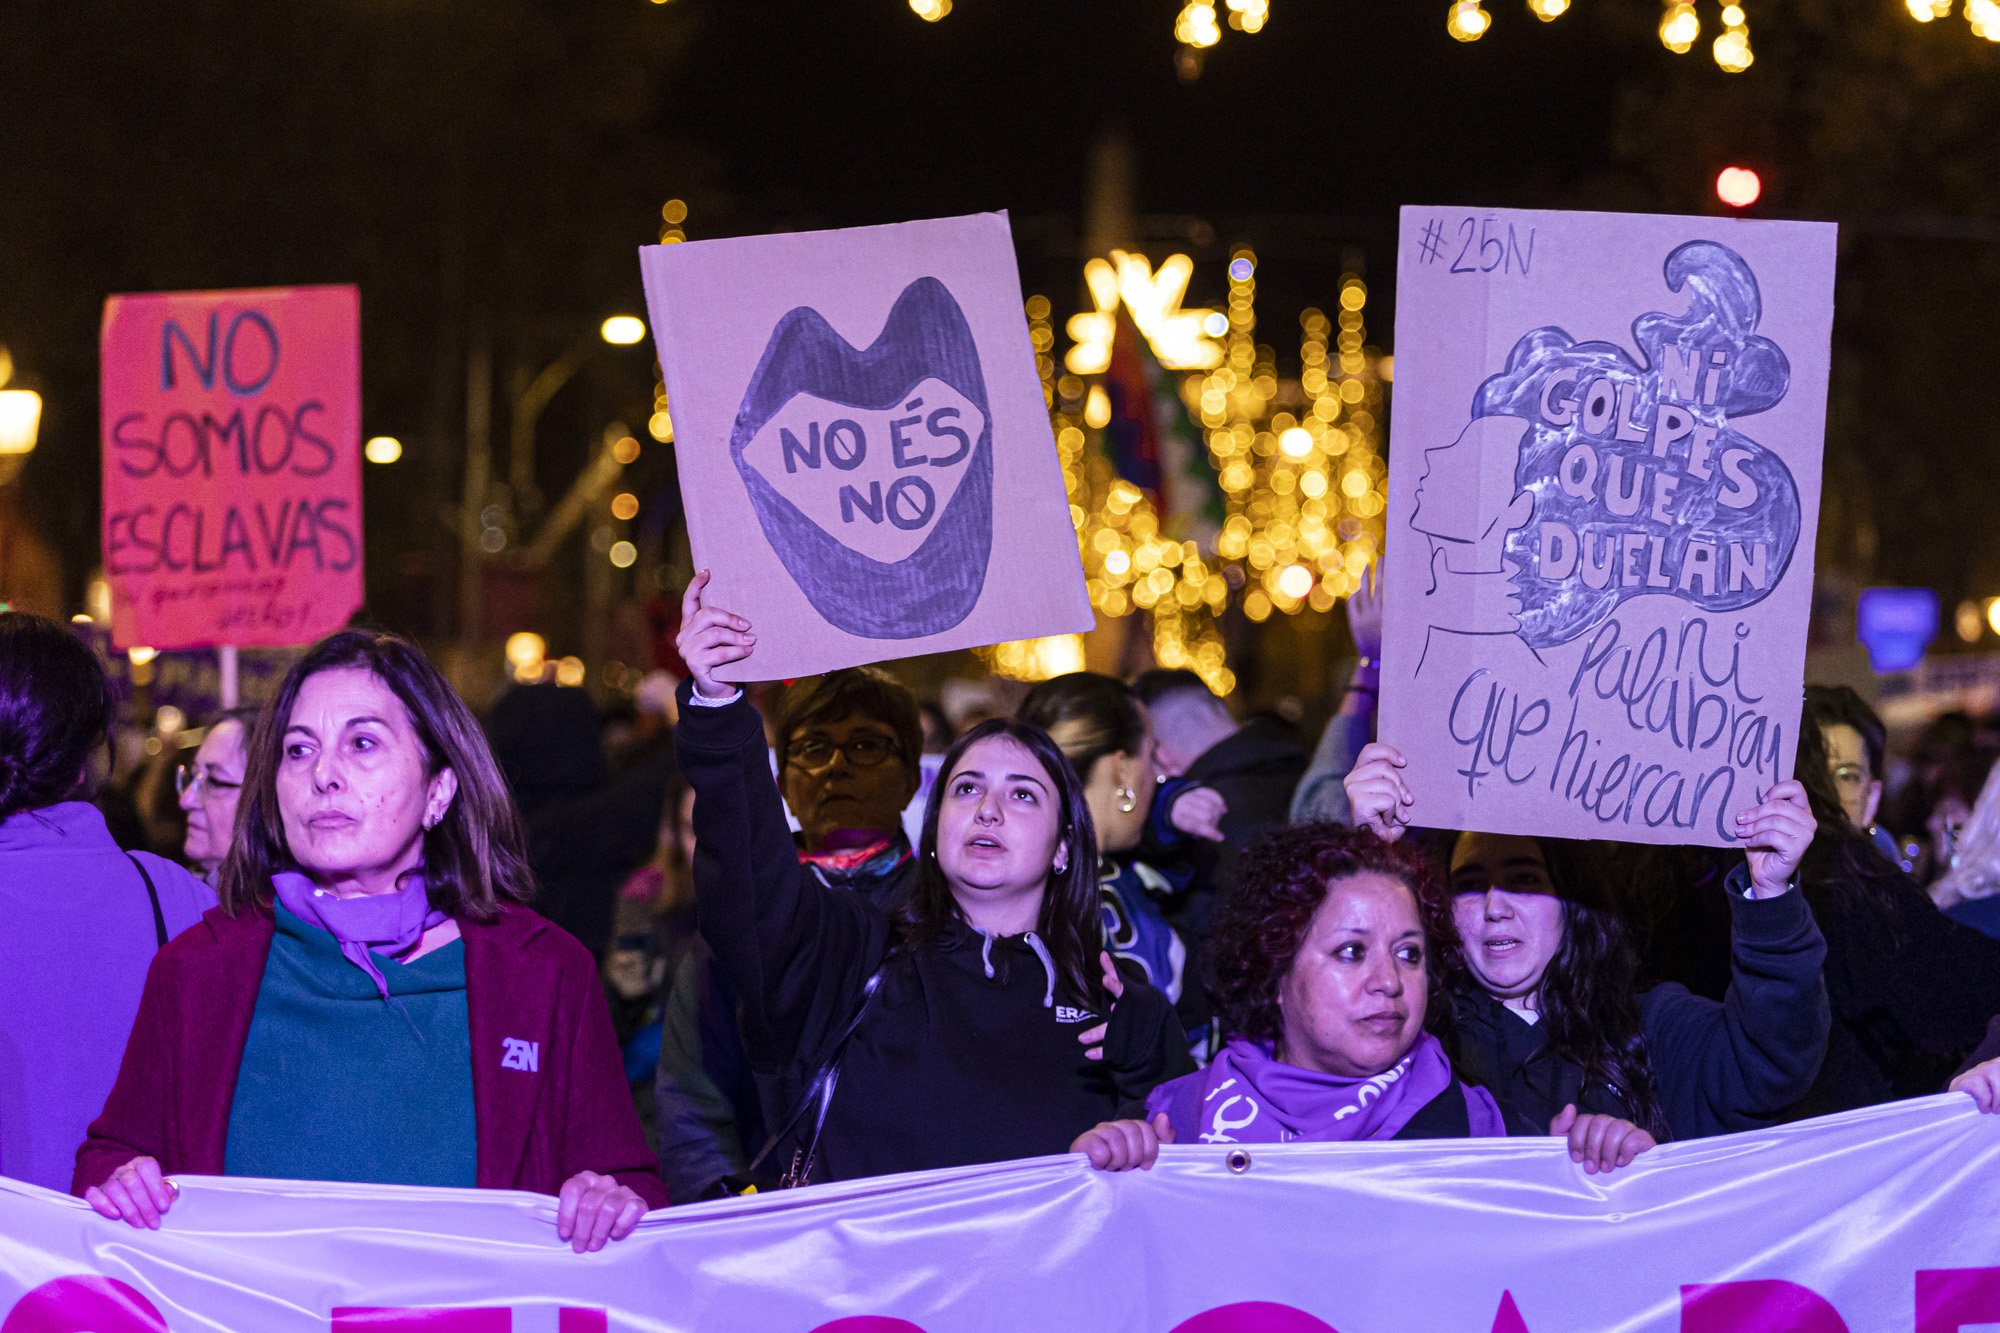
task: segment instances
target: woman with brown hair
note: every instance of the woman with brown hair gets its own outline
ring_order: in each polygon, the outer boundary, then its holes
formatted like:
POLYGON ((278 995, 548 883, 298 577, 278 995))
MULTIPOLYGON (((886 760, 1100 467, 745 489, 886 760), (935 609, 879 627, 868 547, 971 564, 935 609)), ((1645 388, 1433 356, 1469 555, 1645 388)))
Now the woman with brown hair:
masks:
POLYGON ((162 951, 150 974, 116 1085, 80 1153, 72 1187, 104 1215, 155 1228, 174 1197, 165 1175, 184 1173, 530 1190, 559 1195, 558 1234, 580 1252, 627 1234, 648 1206, 666 1202, 631 1105, 593 959, 568 936, 521 906, 533 893, 516 812, 475 719, 416 647, 392 635, 350 629, 319 644, 293 667, 251 736, 236 840, 219 878, 220 907, 162 951))

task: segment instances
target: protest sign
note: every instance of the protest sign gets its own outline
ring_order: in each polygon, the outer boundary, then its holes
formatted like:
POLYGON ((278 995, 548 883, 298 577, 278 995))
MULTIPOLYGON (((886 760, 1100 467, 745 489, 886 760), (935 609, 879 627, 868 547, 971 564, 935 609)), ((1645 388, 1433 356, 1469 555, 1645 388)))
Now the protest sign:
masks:
POLYGON ((1521 834, 1730 845, 1735 815, 1792 772, 1811 591, 1832 313, 1835 227, 1822 223, 1412 207, 1402 213, 1385 593, 1382 739, 1405 751, 1418 825, 1521 834))
POLYGON ((117 647, 287 646, 341 629, 362 600, 358 293, 351 287, 290 288, 113 296, 106 303, 101 342, 103 454, 103 557, 113 599, 112 634, 117 647))
POLYGON ((1087 629, 1093 624, 1060 466, 1024 313, 1007 218, 987 214, 847 230, 682 243, 642 248, 642 270, 675 429, 677 460, 694 562, 713 571, 708 600, 751 619, 759 639, 750 657, 719 673, 734 680, 787 678, 884 659, 1087 629))
POLYGON ((1558 1138, 1337 1144, 1166 1146, 1153 1169, 1111 1175, 1072 1155, 867 1180, 659 1210, 600 1253, 580 1257, 555 1238, 555 1199, 517 1193, 180 1177, 181 1194, 156 1233, 99 1217, 80 1201, 0 1180, 0 1333, 731 1333, 1545 1333, 1950 1333, 2000 1320, 1999 1122, 1956 1093, 1752 1133, 1663 1145, 1610 1175, 1586 1176, 1558 1138))

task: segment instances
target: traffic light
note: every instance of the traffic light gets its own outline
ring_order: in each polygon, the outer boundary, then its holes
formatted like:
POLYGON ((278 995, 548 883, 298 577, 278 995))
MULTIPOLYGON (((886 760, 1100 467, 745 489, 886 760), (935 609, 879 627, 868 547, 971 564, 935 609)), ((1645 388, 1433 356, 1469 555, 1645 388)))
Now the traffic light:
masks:
POLYGON ((1747 208, 1758 201, 1762 190, 1762 183, 1757 173, 1750 168, 1732 165, 1724 168, 1718 173, 1715 182, 1715 194, 1724 204, 1737 209, 1747 208))

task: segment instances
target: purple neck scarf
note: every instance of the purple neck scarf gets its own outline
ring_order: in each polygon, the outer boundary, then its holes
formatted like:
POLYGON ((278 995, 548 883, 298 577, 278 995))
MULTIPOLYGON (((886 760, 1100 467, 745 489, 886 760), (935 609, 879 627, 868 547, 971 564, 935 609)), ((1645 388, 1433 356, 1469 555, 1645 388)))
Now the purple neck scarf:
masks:
POLYGON ((333 935, 344 957, 369 976, 384 999, 390 999, 386 978, 372 955, 376 950, 393 956, 414 945, 427 929, 449 920, 447 914, 432 908, 421 874, 407 874, 397 890, 389 893, 341 898, 317 889, 304 874, 283 871, 272 876, 277 898, 294 916, 333 935))
MULTIPOLYGON (((1147 1101, 1148 1116, 1166 1110, 1180 1143, 1243 1143, 1326 1142, 1393 1139, 1420 1109, 1452 1085, 1450 1065, 1437 1038, 1426 1032, 1401 1062, 1370 1078, 1332 1076, 1276 1060, 1269 1046, 1233 1038, 1207 1068, 1156 1088, 1147 1101)), ((1504 1133, 1504 1129, 1483 1126, 1483 1116, 1474 1116, 1474 1136, 1504 1133)))

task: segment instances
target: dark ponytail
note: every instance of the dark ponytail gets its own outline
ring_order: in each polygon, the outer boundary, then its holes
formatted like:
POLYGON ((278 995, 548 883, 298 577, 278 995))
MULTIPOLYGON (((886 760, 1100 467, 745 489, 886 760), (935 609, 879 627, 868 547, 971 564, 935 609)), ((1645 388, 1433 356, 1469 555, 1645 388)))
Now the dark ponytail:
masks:
POLYGON ((66 626, 43 617, 17 612, 0 613, 0 818, 88 795, 86 778, 92 753, 106 739, 113 712, 109 683, 95 653, 66 626))

